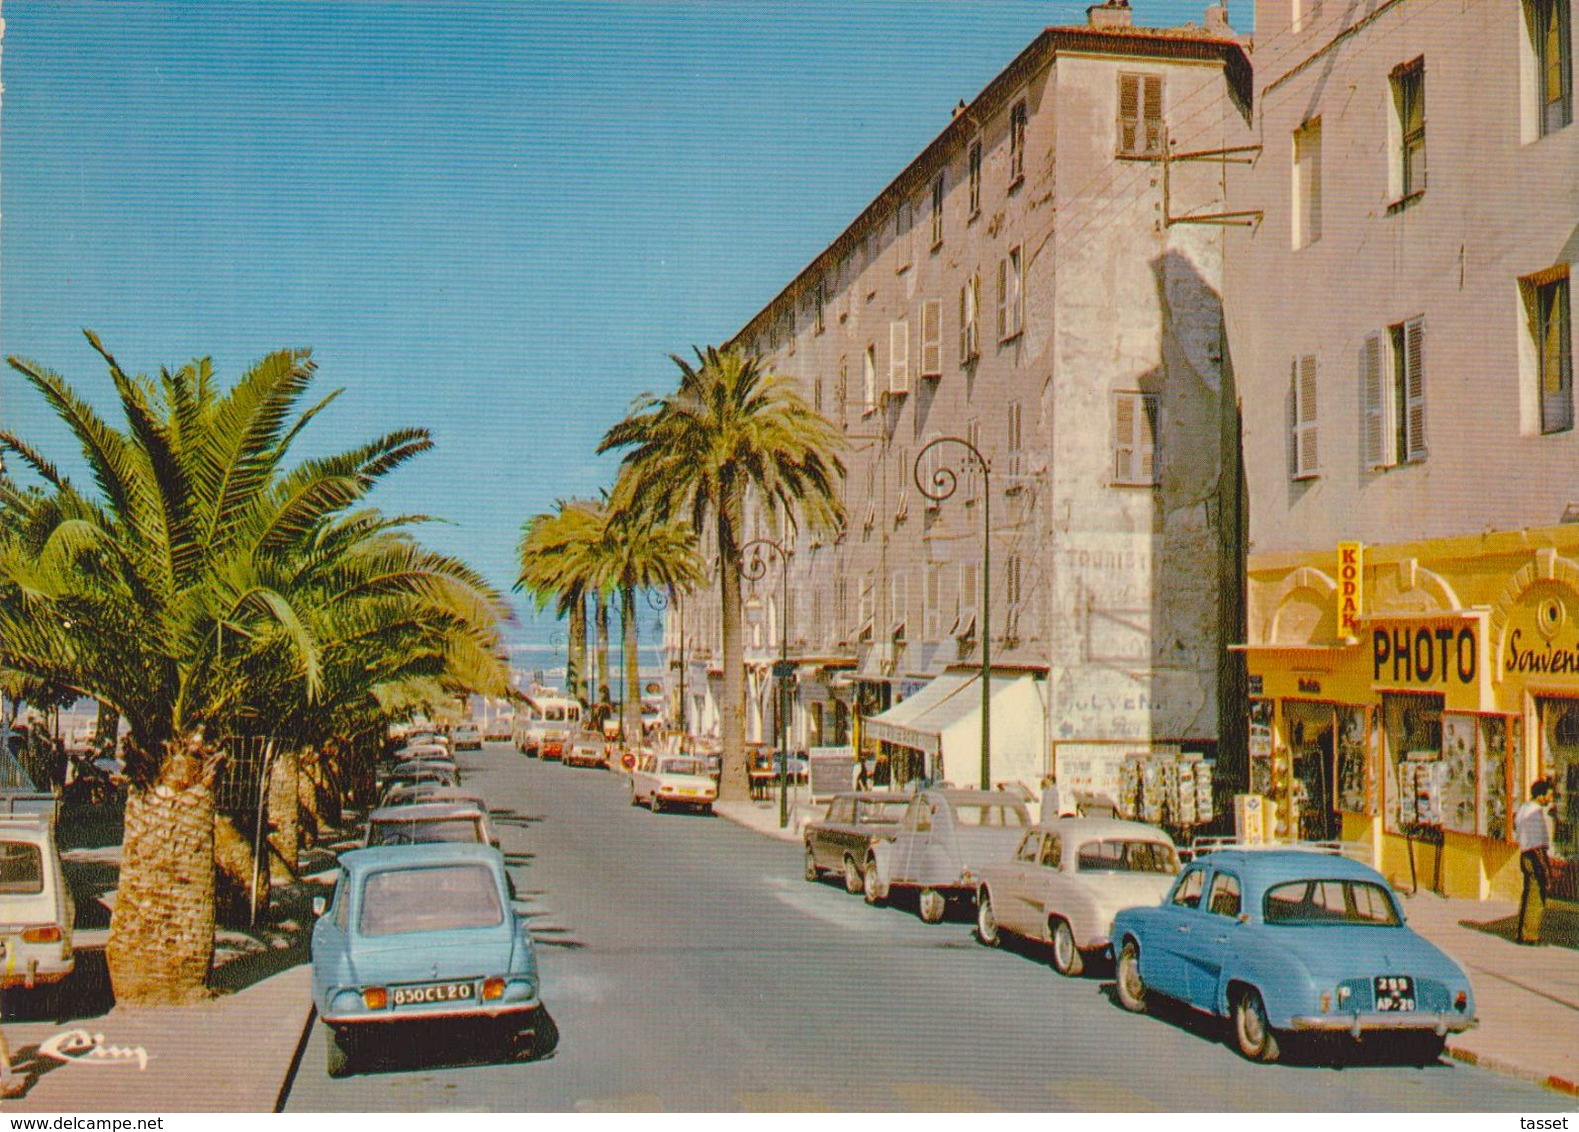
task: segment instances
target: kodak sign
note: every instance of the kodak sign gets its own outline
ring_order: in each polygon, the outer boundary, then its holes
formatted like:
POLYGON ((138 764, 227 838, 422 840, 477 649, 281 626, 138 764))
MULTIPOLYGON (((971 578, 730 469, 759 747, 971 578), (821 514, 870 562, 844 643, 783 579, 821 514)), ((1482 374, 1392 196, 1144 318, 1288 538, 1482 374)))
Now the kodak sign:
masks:
POLYGON ((1363 566, 1363 548, 1360 542, 1341 542, 1337 544, 1338 556, 1338 632, 1340 637, 1357 638, 1361 635, 1359 622, 1364 613, 1362 584, 1363 566))

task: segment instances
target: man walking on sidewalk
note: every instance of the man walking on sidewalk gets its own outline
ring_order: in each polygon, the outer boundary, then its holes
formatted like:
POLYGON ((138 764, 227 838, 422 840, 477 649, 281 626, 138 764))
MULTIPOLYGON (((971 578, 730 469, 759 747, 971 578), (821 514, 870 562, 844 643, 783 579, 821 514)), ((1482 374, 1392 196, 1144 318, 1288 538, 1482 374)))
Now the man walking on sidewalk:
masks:
POLYGON ((1521 852, 1520 865, 1523 883, 1515 942, 1525 945, 1537 945, 1540 941, 1540 930, 1551 878, 1551 832, 1547 810, 1552 787, 1548 780, 1538 779, 1530 786, 1530 799, 1521 805, 1515 816, 1515 830, 1521 852))

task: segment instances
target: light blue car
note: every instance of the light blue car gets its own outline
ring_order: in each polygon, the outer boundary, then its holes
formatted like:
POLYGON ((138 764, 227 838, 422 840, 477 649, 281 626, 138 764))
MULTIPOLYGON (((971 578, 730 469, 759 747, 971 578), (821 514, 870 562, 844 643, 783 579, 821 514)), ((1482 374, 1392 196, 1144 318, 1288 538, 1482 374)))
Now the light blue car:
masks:
POLYGON ((314 901, 318 916, 311 939, 314 1004, 329 1030, 327 1066, 330 1077, 346 1075, 365 1040, 415 1026, 448 1025, 485 1030, 511 1053, 541 1054, 553 1028, 541 1006, 535 949, 526 923, 512 910, 503 858, 497 849, 481 844, 433 843, 361 849, 344 854, 332 901, 314 901))
POLYGON ((1200 857, 1183 871, 1160 906, 1125 909, 1115 916, 1110 937, 1116 957, 1116 993, 1124 1008, 1142 1013, 1154 994, 1173 998, 1214 1016, 1231 1017, 1237 1049, 1249 1060, 1272 1062, 1281 1055, 1280 1036, 1292 1032, 1346 1033, 1355 1039, 1387 1032, 1411 1057, 1424 1063, 1439 1058, 1448 1035, 1476 1025, 1473 991, 1462 967, 1407 926, 1395 893, 1377 871, 1343 857, 1307 850, 1227 850, 1200 857))

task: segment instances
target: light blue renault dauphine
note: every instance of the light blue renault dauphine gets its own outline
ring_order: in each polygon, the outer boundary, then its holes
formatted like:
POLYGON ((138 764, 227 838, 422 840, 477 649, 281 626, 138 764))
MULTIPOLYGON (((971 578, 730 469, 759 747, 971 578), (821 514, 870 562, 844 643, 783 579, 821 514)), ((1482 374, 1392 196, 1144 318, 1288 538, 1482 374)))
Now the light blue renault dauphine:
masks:
POLYGON ((485 1031, 511 1054, 537 1054, 550 1024, 541 1006, 536 956, 528 925, 512 910, 503 858, 497 849, 485 844, 435 843, 371 848, 344 853, 332 901, 314 903, 319 916, 312 932, 313 995, 318 1014, 329 1028, 327 1067, 331 1077, 346 1074, 365 1040, 411 1027, 447 1025, 485 1031))
POLYGON ((1127 909, 1115 915, 1110 938, 1116 959, 1116 994, 1124 1008, 1143 1013, 1153 995, 1162 995, 1218 1017, 1230 1017, 1237 1048, 1247 1059, 1270 1062, 1281 1056, 1280 1036, 1293 1032, 1346 1033, 1356 1040, 1384 1033, 1413 1061, 1436 1061, 1449 1034, 1476 1025, 1473 993, 1467 975, 1456 962, 1407 926, 1396 895, 1379 872, 1341 856, 1303 849, 1224 849, 1198 858, 1183 870, 1161 905, 1127 909))

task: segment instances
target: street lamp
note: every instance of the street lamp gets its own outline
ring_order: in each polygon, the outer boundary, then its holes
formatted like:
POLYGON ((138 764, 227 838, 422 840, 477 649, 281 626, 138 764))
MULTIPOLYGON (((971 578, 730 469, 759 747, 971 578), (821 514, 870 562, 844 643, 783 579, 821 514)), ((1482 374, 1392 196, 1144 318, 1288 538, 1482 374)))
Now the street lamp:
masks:
POLYGON ((951 435, 932 440, 916 456, 913 473, 919 492, 929 500, 941 503, 954 495, 958 487, 958 475, 955 470, 940 462, 932 472, 928 483, 923 477, 923 467, 927 454, 941 445, 958 445, 981 466, 983 478, 983 538, 980 617, 982 624, 981 651, 981 701, 980 778, 981 790, 991 789, 990 770, 990 642, 991 638, 990 601, 991 558, 990 551, 990 505, 991 495, 989 463, 977 448, 967 440, 951 435))
MULTIPOLYGON (((550 650, 554 650, 567 644, 568 638, 563 630, 556 629, 550 633, 548 641, 550 650)), ((567 694, 574 697, 574 689, 571 684, 572 677, 570 660, 567 654, 565 670, 566 676, 567 694)))
POLYGON ((775 714, 779 740, 779 826, 784 829, 788 825, 787 802, 787 786, 788 768, 786 700, 790 670, 787 654, 789 599, 788 590, 788 565, 794 551, 769 538, 756 538, 741 546, 740 574, 746 580, 754 582, 765 576, 768 566, 764 553, 776 556, 781 566, 780 615, 780 660, 773 668, 777 693, 775 714), (746 552, 753 552, 749 558, 746 552))
POLYGON ((682 594, 675 590, 646 590, 646 599, 651 608, 661 613, 674 603, 678 642, 678 698, 678 727, 680 735, 680 751, 684 751, 686 730, 685 723, 686 710, 685 693, 685 647, 682 594))

